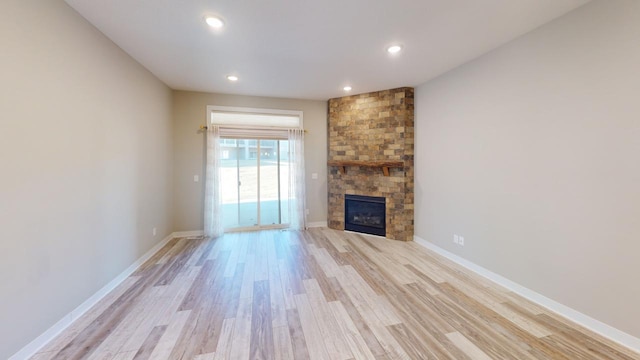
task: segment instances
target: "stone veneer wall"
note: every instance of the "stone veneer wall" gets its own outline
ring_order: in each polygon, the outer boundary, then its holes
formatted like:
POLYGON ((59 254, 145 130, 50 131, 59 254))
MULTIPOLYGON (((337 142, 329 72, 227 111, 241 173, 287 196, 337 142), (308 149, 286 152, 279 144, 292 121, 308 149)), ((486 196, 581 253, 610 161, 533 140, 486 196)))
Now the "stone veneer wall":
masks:
POLYGON ((381 168, 347 167, 345 174, 341 174, 335 165, 328 168, 328 226, 333 229, 344 230, 344 194, 350 194, 386 197, 386 238, 412 242, 414 228, 414 88, 400 88, 394 89, 333 99, 329 99, 328 132, 328 160, 404 160, 404 168, 390 168, 390 176, 384 177, 381 168))

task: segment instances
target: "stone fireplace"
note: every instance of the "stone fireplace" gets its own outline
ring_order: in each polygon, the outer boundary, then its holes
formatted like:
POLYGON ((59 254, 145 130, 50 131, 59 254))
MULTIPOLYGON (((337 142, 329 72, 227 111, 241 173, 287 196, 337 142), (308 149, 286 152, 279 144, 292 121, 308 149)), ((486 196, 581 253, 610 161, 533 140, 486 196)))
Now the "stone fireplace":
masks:
MULTIPOLYGON (((385 223, 383 236, 396 240, 409 241, 413 240, 414 218, 414 91, 411 87, 394 89, 333 99, 329 99, 328 134, 328 157, 329 161, 328 182, 328 226, 334 229, 343 230, 351 225, 345 225, 345 218, 349 216, 345 211, 345 195, 365 196, 383 199, 385 207, 384 219, 385 223)), ((355 221, 376 221, 366 212, 355 221)))

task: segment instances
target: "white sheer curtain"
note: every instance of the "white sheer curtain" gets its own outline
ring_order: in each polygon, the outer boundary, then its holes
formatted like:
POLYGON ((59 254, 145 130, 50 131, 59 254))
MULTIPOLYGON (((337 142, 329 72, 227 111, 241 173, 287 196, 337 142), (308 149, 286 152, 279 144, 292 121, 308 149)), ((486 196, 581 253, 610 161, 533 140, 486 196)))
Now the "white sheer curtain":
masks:
POLYGON ((289 198, 290 204, 289 208, 290 216, 290 228, 296 230, 304 230, 306 227, 306 200, 305 180, 304 157, 304 130, 300 129, 288 129, 290 171, 289 172, 289 198))
POLYGON ((220 193, 220 182, 221 178, 220 161, 220 131, 219 126, 209 125, 207 130, 206 139, 207 143, 206 160, 206 168, 204 216, 204 232, 205 236, 214 238, 223 235, 222 210, 222 205, 220 193))

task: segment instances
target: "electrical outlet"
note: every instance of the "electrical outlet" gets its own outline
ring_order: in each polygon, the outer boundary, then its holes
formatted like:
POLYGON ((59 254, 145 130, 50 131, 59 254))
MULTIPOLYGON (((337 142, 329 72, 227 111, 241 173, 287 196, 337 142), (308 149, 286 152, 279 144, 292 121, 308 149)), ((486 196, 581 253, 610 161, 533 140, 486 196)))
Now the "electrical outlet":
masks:
POLYGON ((460 246, 464 246, 464 238, 463 236, 459 236, 459 244, 460 246))
POLYGON ((305 209, 305 214, 308 215, 309 215, 309 209, 305 209))
POLYGON ((456 234, 454 234, 453 237, 453 241, 455 244, 459 244, 459 236, 456 234))
POLYGON ((194 175, 193 179, 195 183, 196 182, 199 182, 199 177, 198 175, 194 175))
POLYGON ((157 229, 155 226, 152 230, 153 237, 154 236, 158 235, 157 234, 157 229))

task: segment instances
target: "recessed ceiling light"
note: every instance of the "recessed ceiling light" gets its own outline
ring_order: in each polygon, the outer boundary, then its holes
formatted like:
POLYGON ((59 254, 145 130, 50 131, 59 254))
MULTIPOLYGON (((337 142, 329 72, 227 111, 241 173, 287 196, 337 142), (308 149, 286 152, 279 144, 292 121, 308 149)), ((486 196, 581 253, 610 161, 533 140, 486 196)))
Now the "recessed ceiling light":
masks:
POLYGON ((219 29, 225 26, 223 20, 218 17, 213 16, 209 16, 205 18, 206 23, 211 27, 215 29, 219 29))
POLYGON ((239 80, 239 78, 237 76, 233 75, 229 75, 228 74, 227 79, 230 81, 234 82, 239 80))
POLYGON ((350 86, 346 86, 342 89, 347 92, 348 92, 352 90, 352 87, 350 86))
POLYGON ((396 54, 402 50, 402 46, 400 45, 392 45, 387 48, 387 52, 391 54, 396 54))

